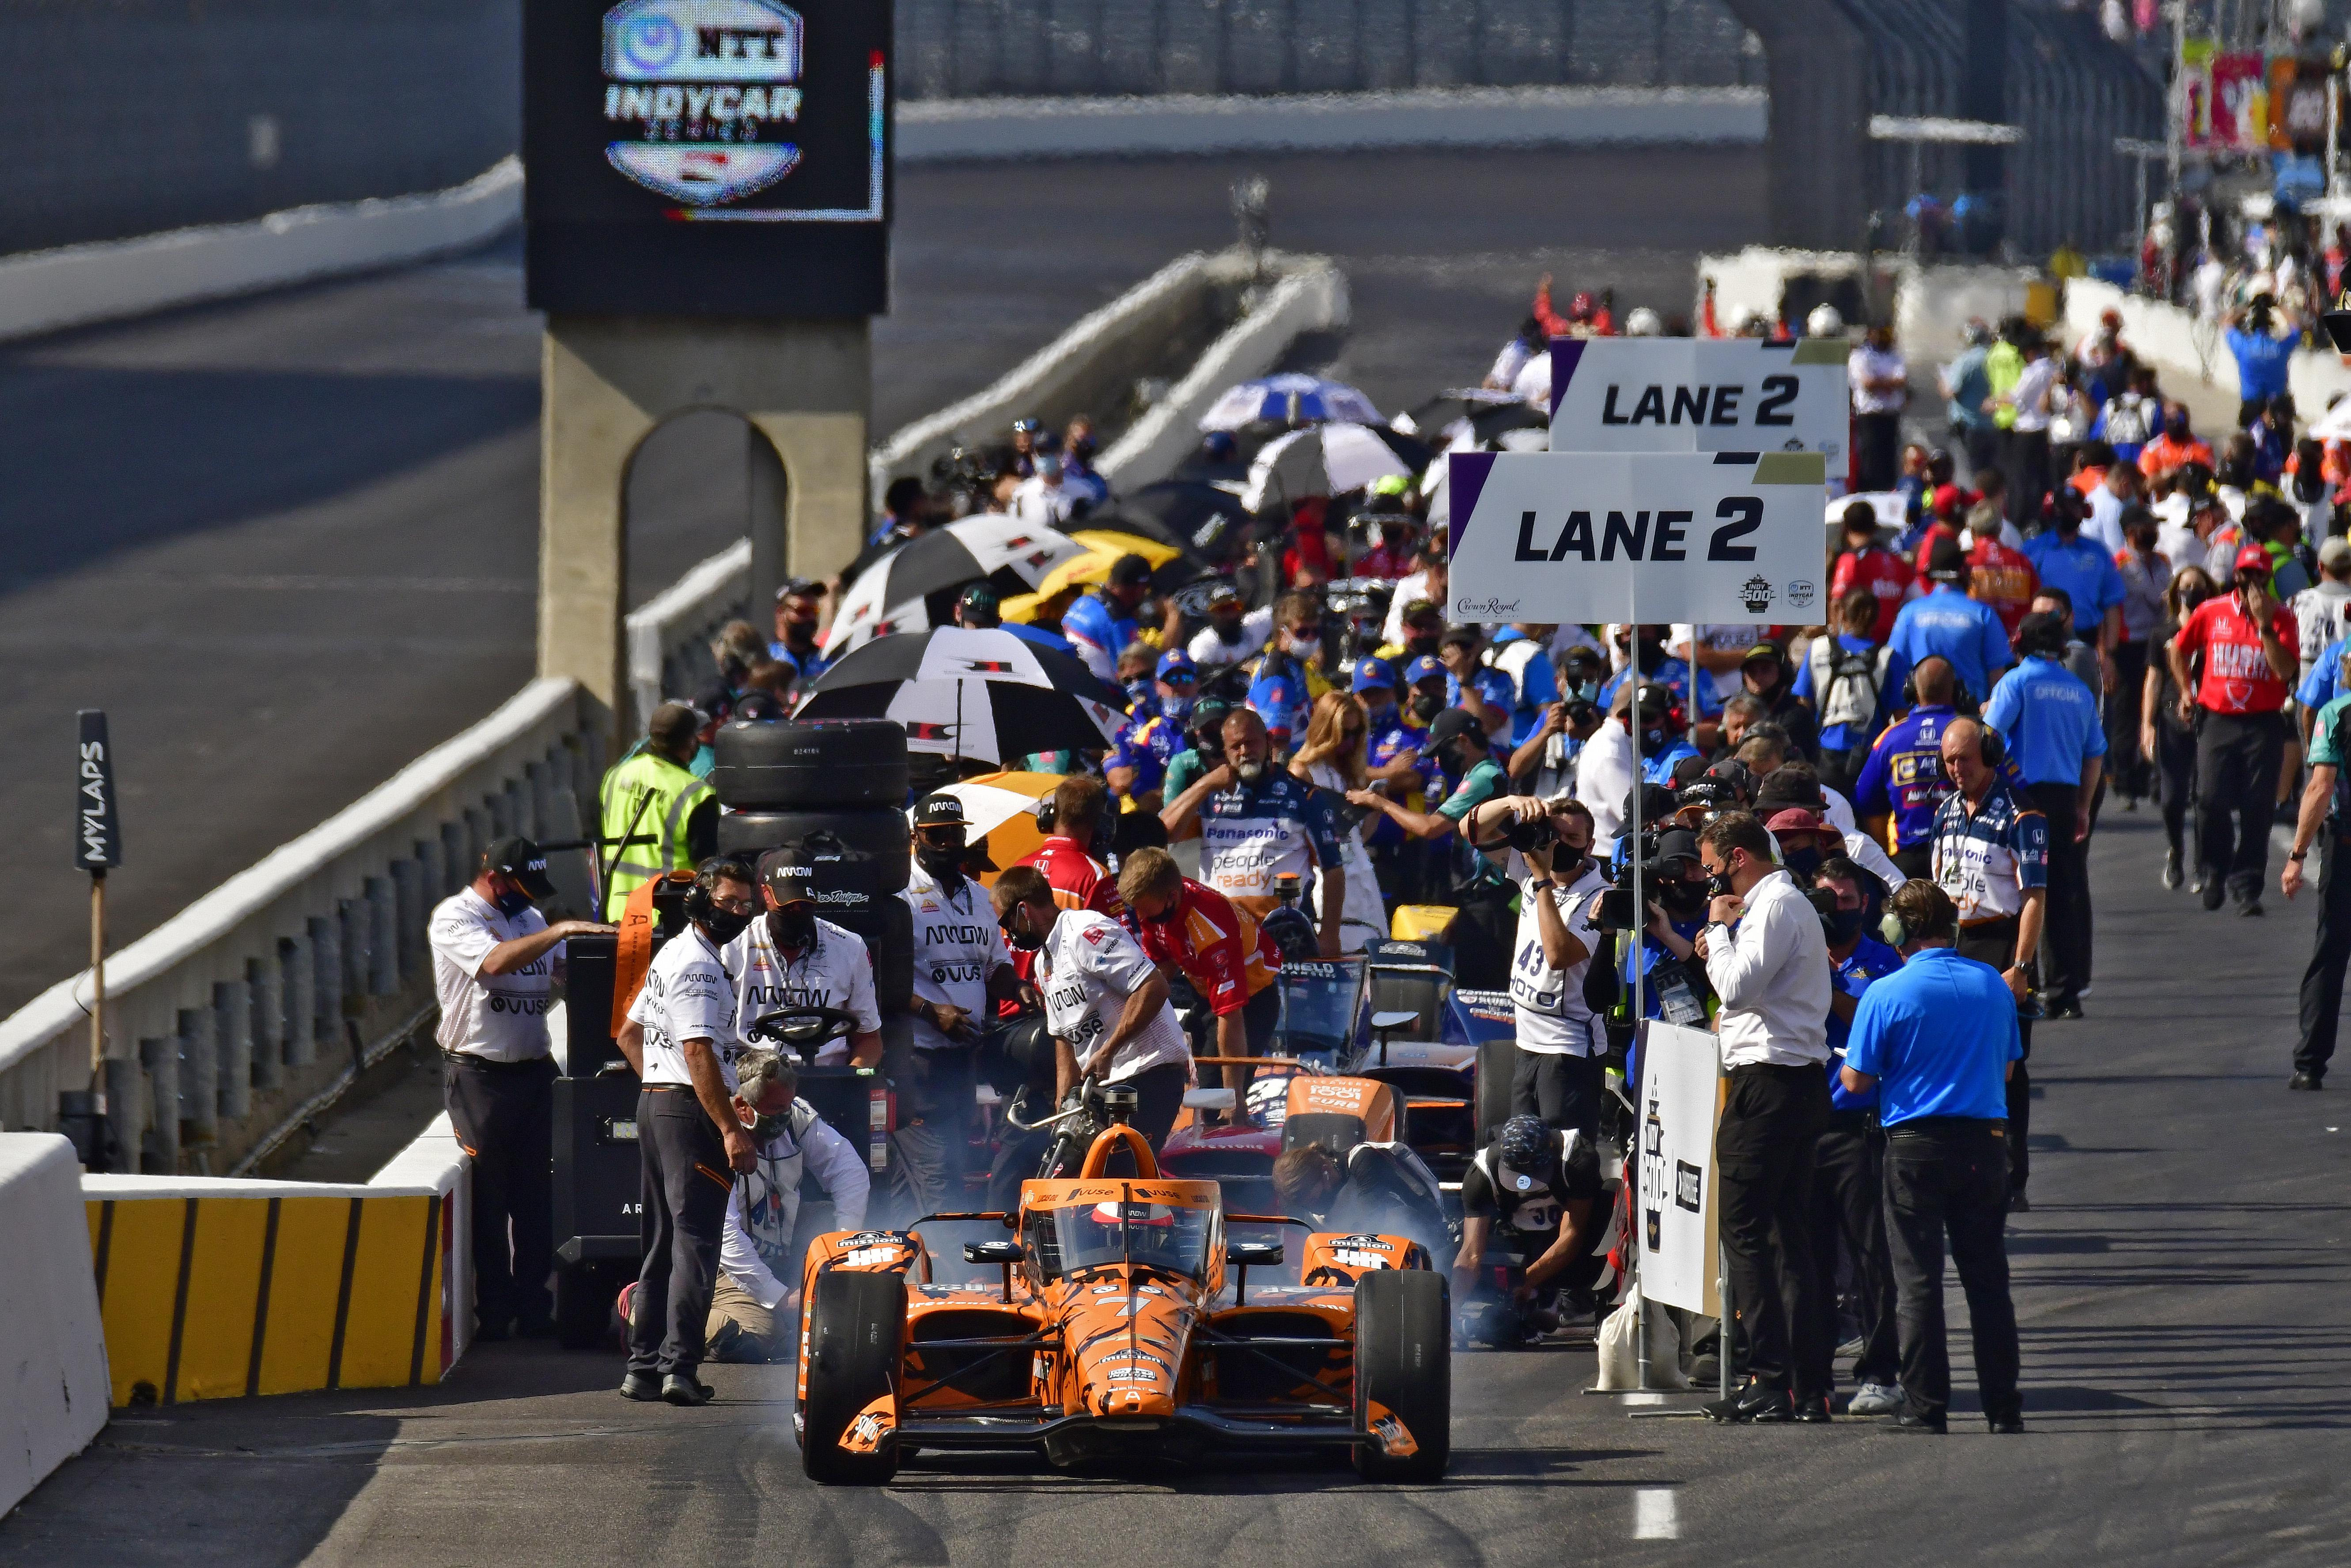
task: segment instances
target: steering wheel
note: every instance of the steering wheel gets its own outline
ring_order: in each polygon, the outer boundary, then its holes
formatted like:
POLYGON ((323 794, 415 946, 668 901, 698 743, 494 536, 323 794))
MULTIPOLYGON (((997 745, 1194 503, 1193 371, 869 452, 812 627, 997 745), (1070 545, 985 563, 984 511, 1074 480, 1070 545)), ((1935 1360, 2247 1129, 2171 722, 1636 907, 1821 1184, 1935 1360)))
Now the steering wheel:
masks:
POLYGON ((802 1007, 775 1010, 761 1015, 744 1030, 747 1038, 769 1042, 795 1051, 804 1062, 810 1062, 821 1046, 852 1033, 857 1022, 855 1015, 834 1008, 802 1007))

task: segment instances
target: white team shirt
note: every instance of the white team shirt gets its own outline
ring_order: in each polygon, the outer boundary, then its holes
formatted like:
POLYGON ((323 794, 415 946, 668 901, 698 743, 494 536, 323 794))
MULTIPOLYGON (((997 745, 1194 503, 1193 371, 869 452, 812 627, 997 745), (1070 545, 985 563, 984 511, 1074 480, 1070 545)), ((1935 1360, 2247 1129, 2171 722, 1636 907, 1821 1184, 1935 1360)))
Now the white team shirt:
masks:
POLYGON ((1590 864, 1572 885, 1552 887, 1550 894, 1571 936, 1583 945, 1587 957, 1564 970, 1547 965, 1541 943, 1531 874, 1520 880, 1521 902, 1510 986, 1517 1023, 1517 1044, 1520 1050, 1538 1054, 1593 1055, 1605 1048, 1584 997, 1584 981, 1600 936, 1590 922, 1599 894, 1609 885, 1595 866, 1590 864))
POLYGON ((1206 667, 1236 664, 1257 654, 1270 638, 1273 612, 1270 606, 1245 612, 1238 623, 1239 635, 1234 643, 1227 643, 1211 624, 1196 632, 1186 649, 1196 665, 1206 667))
MULTIPOLYGON (((1131 995, 1155 973, 1155 967, 1132 936, 1113 920, 1090 910, 1063 910, 1038 954, 1034 978, 1044 994, 1049 1031, 1070 1043, 1081 1064, 1117 1026, 1131 995)), ((1109 1082, 1131 1078, 1153 1067, 1191 1061, 1186 1038, 1171 1005, 1163 1004, 1157 1017, 1121 1047, 1102 1076, 1109 1082)))
POLYGON ((726 1087, 731 1093, 736 1082, 734 1062, 743 1045, 737 1031, 737 997, 731 973, 720 952, 697 926, 689 925, 654 956, 639 996, 627 1017, 644 1030, 643 1083, 692 1086, 682 1042, 700 1039, 711 1040, 726 1087))
POLYGON ((804 1171, 814 1176, 835 1207, 836 1228, 854 1230, 863 1227, 872 1180, 858 1152, 804 1100, 796 1100, 783 1119, 786 1126, 772 1139, 758 1145, 754 1170, 736 1179, 730 1194, 721 1241, 720 1267, 737 1284, 765 1308, 773 1310, 789 1291, 777 1270, 789 1266, 804 1171))
MULTIPOLYGON (((789 1008, 824 1007, 853 1013, 857 1032, 872 1033, 880 1029, 871 956, 862 936, 819 917, 815 943, 786 964, 775 945, 766 916, 756 918, 723 954, 733 981, 740 1028, 747 1029, 763 1014, 789 1008)), ((817 1065, 844 1064, 851 1058, 851 1042, 845 1038, 826 1042, 814 1059, 817 1065)))
MULTIPOLYGON (((913 991, 917 999, 961 1008, 976 1029, 985 1029, 989 1021, 987 991, 988 977, 1011 963, 1008 948, 987 891, 967 877, 953 895, 943 891, 935 878, 916 864, 901 896, 912 913, 914 961, 913 991)), ((916 1050, 936 1050, 959 1045, 940 1032, 927 1017, 914 1015, 912 1043, 916 1050)))
POLYGON ((481 965, 495 946, 544 931, 549 924, 537 909, 528 907, 509 918, 468 885, 434 908, 428 928, 441 1019, 435 1035, 442 1051, 515 1063, 549 1055, 550 1048, 546 1018, 551 1003, 551 980, 566 949, 561 943, 519 971, 493 977, 481 976, 481 965))
POLYGON ((1786 871, 1766 873, 1747 894, 1737 930, 1718 923, 1708 925, 1705 971, 1723 1006, 1717 1023, 1725 1066, 1735 1067, 1750 1064, 1821 1065, 1828 1059, 1825 1022, 1830 1008, 1832 983, 1825 937, 1817 914, 1786 871))
POLYGON ((1016 486, 1009 502, 1010 515, 1024 522, 1045 527, 1057 526, 1070 517, 1081 496, 1065 485, 1049 485, 1040 476, 1032 476, 1016 486))

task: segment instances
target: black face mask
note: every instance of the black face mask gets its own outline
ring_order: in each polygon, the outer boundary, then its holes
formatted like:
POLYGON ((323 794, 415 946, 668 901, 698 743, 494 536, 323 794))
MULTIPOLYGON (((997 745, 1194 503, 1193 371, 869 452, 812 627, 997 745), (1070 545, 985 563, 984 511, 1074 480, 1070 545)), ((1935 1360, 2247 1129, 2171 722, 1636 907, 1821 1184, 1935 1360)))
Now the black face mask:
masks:
POLYGON ((695 923, 714 945, 723 946, 734 940, 748 926, 754 917, 749 914, 714 908, 695 923))
POLYGON ((1865 907, 1850 910, 1839 909, 1824 920, 1830 944, 1834 946, 1842 946, 1855 940, 1862 931, 1866 913, 1865 907))
POLYGON ((999 917, 999 925, 1010 946, 1032 952, 1044 945, 1042 936, 1027 933, 1018 927, 1012 912, 999 917))
POLYGON ((1705 912, 1708 890, 1705 884, 1681 881, 1667 881, 1661 884, 1657 902, 1670 918, 1687 921, 1696 919, 1705 912))
POLYGON ((1171 899, 1159 913, 1144 917, 1147 924, 1165 925, 1174 922, 1179 914, 1179 900, 1171 899))
POLYGON ((778 946, 799 949, 812 946, 815 939, 817 916, 812 906, 805 903, 797 902, 768 913, 768 921, 771 936, 778 946))
POLYGON ((510 918, 516 916, 532 905, 533 901, 528 894, 518 890, 510 890, 493 900, 494 904, 500 914, 510 918))
POLYGON ((952 884, 962 881, 962 868, 966 852, 962 846, 938 847, 918 838, 914 846, 914 858, 922 870, 935 880, 943 883, 952 884))
POLYGON ((1823 858, 1816 847, 1799 850, 1786 850, 1782 852, 1782 863, 1801 885, 1809 885, 1823 858))
POLYGON ((1444 698, 1437 695, 1416 693, 1412 699, 1412 713, 1425 723, 1430 722, 1445 709, 1444 698))
POLYGON ((1730 872, 1709 873, 1705 883, 1705 891, 1709 897, 1732 896, 1734 893, 1730 872))

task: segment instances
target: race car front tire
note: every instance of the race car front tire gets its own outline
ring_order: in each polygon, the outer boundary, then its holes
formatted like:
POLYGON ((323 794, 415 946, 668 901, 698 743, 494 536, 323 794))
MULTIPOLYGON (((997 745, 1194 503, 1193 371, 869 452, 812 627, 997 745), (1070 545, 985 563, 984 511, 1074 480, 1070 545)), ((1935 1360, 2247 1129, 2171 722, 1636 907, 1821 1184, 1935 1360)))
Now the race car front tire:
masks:
POLYGON ((904 1281, 898 1274, 829 1270, 818 1275, 809 1311, 807 1394, 801 1409, 803 1473, 821 1484, 877 1486, 893 1479, 899 1458, 895 1434, 887 1435, 871 1453, 852 1453, 840 1443, 842 1436, 872 1402, 890 1393, 895 1385, 904 1339, 906 1299, 904 1281))
POLYGON ((1428 1482, 1442 1479, 1449 1458, 1450 1367, 1450 1314, 1446 1277, 1426 1270, 1379 1270, 1359 1277, 1354 1300, 1354 1425, 1359 1438, 1353 1453, 1357 1470, 1367 1481, 1428 1482), (1374 1427, 1390 1417, 1408 1432, 1416 1450, 1407 1455, 1392 1454, 1374 1427))
POLYGON ((1515 1038, 1487 1040, 1479 1044, 1476 1060, 1473 1142, 1476 1149, 1482 1149, 1511 1113, 1516 1071, 1520 1054, 1515 1038))

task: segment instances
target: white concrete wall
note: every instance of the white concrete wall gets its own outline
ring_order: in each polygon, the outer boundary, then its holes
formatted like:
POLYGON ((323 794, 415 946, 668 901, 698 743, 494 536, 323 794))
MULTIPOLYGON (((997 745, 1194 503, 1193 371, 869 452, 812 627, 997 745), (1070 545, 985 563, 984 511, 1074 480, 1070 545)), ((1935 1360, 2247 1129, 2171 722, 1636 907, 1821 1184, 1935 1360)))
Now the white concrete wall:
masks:
POLYGON ((108 1422, 109 1377, 78 1165, 66 1139, 48 1134, 0 1134, 0 1324, 5 1324, 6 1354, 0 1361, 0 1514, 13 1508, 63 1461, 82 1450, 108 1422))
MULTIPOLYGON (((2166 379, 2185 375, 2205 383, 2233 399, 2241 395, 2234 359, 2222 340, 2217 323, 2200 321, 2190 312, 2167 303, 2131 295, 2095 279, 2076 279, 2068 286, 2064 304, 2068 334, 2075 338, 2094 329, 2104 310, 2116 309, 2123 315, 2123 338, 2140 357, 2156 364, 2166 379)), ((2294 355, 2288 384, 2304 422, 2316 421, 2335 397, 2351 394, 2351 371, 2337 353, 2305 350, 2294 355)))

